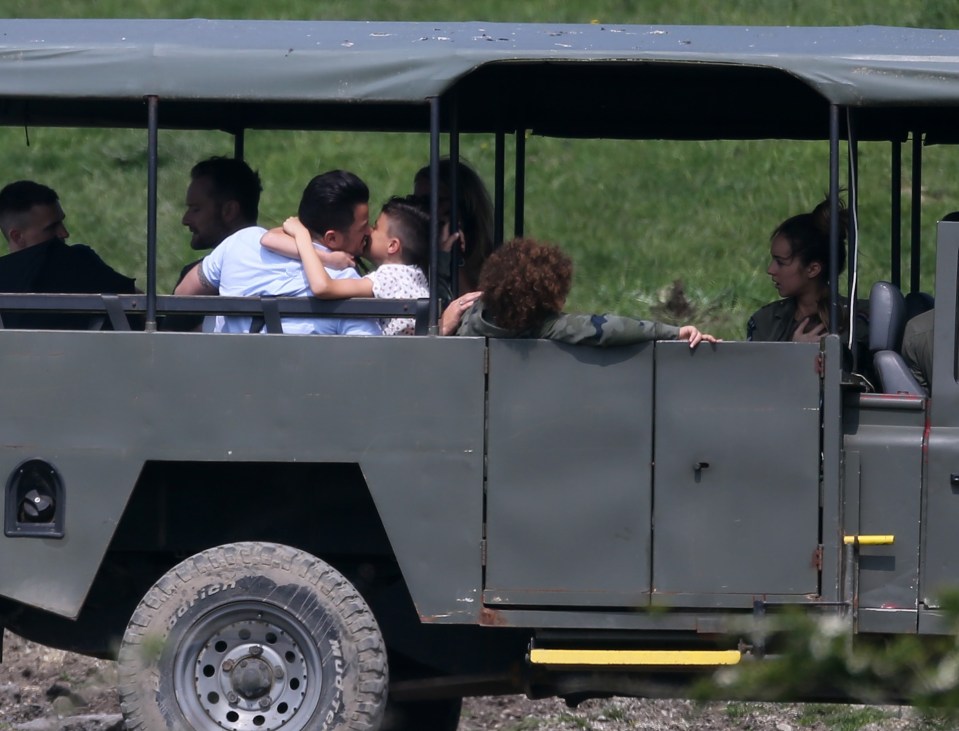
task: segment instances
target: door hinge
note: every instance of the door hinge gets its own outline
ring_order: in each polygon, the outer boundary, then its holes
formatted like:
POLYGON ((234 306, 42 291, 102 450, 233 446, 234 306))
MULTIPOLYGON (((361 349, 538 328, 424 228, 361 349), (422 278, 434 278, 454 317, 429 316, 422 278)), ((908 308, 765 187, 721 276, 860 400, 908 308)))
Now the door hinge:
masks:
POLYGON ((485 567, 487 563, 487 539, 482 539, 480 544, 481 558, 481 566, 485 567))
POLYGON ((488 347, 484 349, 483 363, 484 371, 484 375, 489 375, 489 351, 488 347))
POLYGON ((814 551, 813 558, 813 565, 818 571, 822 571, 823 565, 823 545, 819 544, 814 551))

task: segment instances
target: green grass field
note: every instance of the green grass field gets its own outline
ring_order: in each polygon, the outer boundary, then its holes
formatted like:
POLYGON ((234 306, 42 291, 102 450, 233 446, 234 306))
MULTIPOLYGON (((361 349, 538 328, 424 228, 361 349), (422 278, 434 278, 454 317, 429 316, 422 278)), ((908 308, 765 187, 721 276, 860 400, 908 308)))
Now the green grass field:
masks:
MULTIPOLYGON (((728 339, 741 337, 748 314, 776 295, 766 275, 769 232, 784 218, 811 208, 827 192, 827 143, 567 141, 532 137, 527 142, 526 233, 564 245, 577 263, 576 283, 568 309, 583 311, 606 310, 641 316, 659 316, 663 290, 679 279, 695 311, 694 320, 728 339)), ((586 4, 550 0, 462 2, 378 0, 275 0, 267 5, 236 0, 208 1, 91 0, 87 2, 0 0, 0 15, 7 17, 251 17, 263 18, 534 21, 677 24, 814 25, 874 24, 946 27, 959 25, 959 0, 878 0, 852 3, 829 0, 761 0, 717 3, 704 0, 599 0, 586 4)), ((90 243, 118 270, 145 279, 146 177, 145 130, 81 130, 0 128, 0 149, 5 165, 0 184, 29 177, 57 188, 67 213, 72 242, 90 243)), ((409 192, 414 172, 428 160, 428 141, 424 135, 249 132, 245 156, 264 178, 261 223, 274 226, 295 210, 300 191, 311 175, 337 166, 353 170, 370 184, 374 206, 392 194, 409 192)), ((213 154, 232 155, 232 137, 221 133, 160 131, 159 290, 169 291, 182 264, 194 257, 180 221, 189 168, 197 160, 213 154)), ((866 284, 889 275, 889 145, 861 144, 860 200, 861 280, 866 284)), ((942 214, 959 207, 959 151, 931 146, 924 152, 923 201, 923 288, 932 289, 934 223, 942 214)), ((485 136, 464 136, 460 151, 492 186, 493 140, 485 136)), ((904 147, 903 236, 908 237, 909 146, 904 147)))

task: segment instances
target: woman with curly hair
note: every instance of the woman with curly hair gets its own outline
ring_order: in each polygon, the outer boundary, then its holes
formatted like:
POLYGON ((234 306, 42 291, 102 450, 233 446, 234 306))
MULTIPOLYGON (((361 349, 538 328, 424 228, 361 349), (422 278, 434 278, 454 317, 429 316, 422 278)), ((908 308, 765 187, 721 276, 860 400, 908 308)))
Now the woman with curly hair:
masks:
POLYGON ((568 314, 561 312, 571 287, 573 266, 569 257, 558 247, 527 238, 512 239, 491 255, 484 264, 479 279, 480 298, 468 307, 457 331, 458 335, 510 338, 535 338, 556 340, 567 343, 600 346, 623 345, 652 340, 686 340, 694 348, 700 341, 717 342, 716 338, 688 324, 681 327, 616 315, 586 315, 568 314))

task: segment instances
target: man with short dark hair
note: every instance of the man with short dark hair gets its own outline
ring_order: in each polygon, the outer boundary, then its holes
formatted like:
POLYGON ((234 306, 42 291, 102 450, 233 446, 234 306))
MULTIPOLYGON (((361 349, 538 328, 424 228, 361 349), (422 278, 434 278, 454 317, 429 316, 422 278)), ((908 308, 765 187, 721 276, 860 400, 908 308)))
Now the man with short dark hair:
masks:
MULTIPOLYGON (((136 292, 135 281, 113 270, 88 245, 66 245, 69 233, 64 224, 65 215, 56 192, 47 186, 28 180, 22 180, 9 184, 0 191, 0 230, 9 243, 11 253, 0 258, 0 291, 23 293, 88 293, 119 294, 136 292)), ((3 325, 8 328, 69 329, 86 328, 91 322, 90 315, 59 313, 12 313, 3 315, 3 325)))
POLYGON ((186 209, 181 223, 188 227, 192 234, 191 247, 195 250, 213 249, 229 236, 243 228, 257 225, 259 200, 262 188, 258 173, 242 160, 222 157, 212 157, 196 164, 191 170, 191 181, 186 193, 186 209))
MULTIPOLYGON (((310 288, 300 261, 270 251, 261 246, 260 241, 266 230, 258 226, 249 226, 229 236, 195 267, 188 272, 174 293, 180 295, 266 296, 310 296, 310 288)), ((299 217, 317 235, 315 241, 318 248, 330 251, 342 251, 355 256, 361 253, 370 232, 368 200, 369 192, 365 183, 351 172, 333 170, 313 178, 304 190, 299 207, 299 217)), ((337 318, 283 318, 283 329, 285 333, 372 335, 381 333, 378 323, 371 319, 337 318)), ((217 317, 216 332, 247 332, 252 318, 237 316, 217 317)), ((327 269, 332 278, 359 277, 354 269, 327 269)))
MULTIPOLYGON (((181 223, 189 229, 192 235, 190 245, 193 250, 213 249, 225 239, 240 230, 257 226, 259 201, 262 187, 259 175, 244 160, 215 156, 198 162, 190 171, 191 180, 185 195, 185 210, 181 223)), ((165 315, 161 329, 174 331, 213 330, 216 318, 188 315, 165 315)), ((202 260, 198 259, 187 264, 182 268, 177 283, 177 287, 192 269, 199 265, 202 260)))
POLYGON ((55 238, 65 240, 70 236, 64 224, 65 215, 55 191, 47 186, 28 180, 22 180, 7 185, 0 192, 0 229, 9 243, 11 252, 16 252, 55 238))

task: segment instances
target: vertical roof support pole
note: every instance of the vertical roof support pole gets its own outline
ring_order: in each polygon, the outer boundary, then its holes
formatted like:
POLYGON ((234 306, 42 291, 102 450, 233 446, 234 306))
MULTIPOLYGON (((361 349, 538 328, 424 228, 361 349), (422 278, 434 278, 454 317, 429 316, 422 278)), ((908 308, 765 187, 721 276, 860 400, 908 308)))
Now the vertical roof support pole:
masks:
POLYGON ((501 131, 496 131, 495 137, 494 202, 494 222, 493 243, 494 249, 499 247, 503 241, 503 237, 505 213, 504 209, 505 201, 505 133, 501 131))
POLYGON ((154 332, 157 328, 157 197, 158 193, 157 182, 158 158, 158 96, 151 95, 146 98, 148 114, 148 159, 147 204, 147 270, 146 315, 145 329, 154 332))
POLYGON ((858 373, 858 350, 855 346, 856 340, 857 318, 859 249, 858 248, 858 198, 859 150, 854 121, 854 110, 846 107, 846 121, 848 148, 848 168, 847 172, 848 188, 848 244, 847 267, 847 289, 849 300, 848 314, 849 318, 848 333, 848 342, 852 356, 852 371, 858 373))
POLYGON ((831 104, 829 119, 830 138, 829 145, 830 156, 829 173, 830 229, 830 270, 833 274, 830 278, 829 334, 839 334, 839 289, 838 284, 840 233, 839 222, 839 133, 840 111, 838 105, 831 104))
POLYGON ((520 237, 524 235, 525 177, 525 129, 517 129, 515 135, 516 140, 515 159, 515 200, 514 223, 514 237, 520 237))
MULTIPOLYGON (((459 229, 459 182, 458 178, 459 166, 459 144, 458 107, 455 92, 453 92, 448 105, 450 119, 449 142, 450 177, 448 183, 449 187, 450 209, 449 234, 455 234, 459 229)), ((459 270, 462 263, 462 251, 460 246, 454 245, 450 253, 450 264, 451 268, 450 277, 451 296, 455 300, 459 295, 459 270)))
POLYGON ((913 132, 912 159, 912 192, 911 215, 910 266, 910 292, 920 292, 921 220, 922 136, 922 132, 917 130, 913 132))
POLYGON ((856 298, 853 288, 856 284, 855 278, 858 253, 858 226, 858 140, 855 136, 852 121, 852 112, 847 107, 847 137, 848 143, 847 170, 848 190, 848 224, 847 289, 851 303, 856 298))
POLYGON ((902 210, 901 197, 902 173, 902 144, 900 140, 893 140, 891 144, 890 196, 891 228, 891 256, 890 269, 891 281, 896 287, 901 289, 901 250, 902 246, 901 225, 902 210))
POLYGON ((440 105, 438 97, 431 97, 429 101, 430 113, 430 200, 429 204, 430 226, 429 289, 430 293, 428 315, 428 334, 433 335, 439 334, 438 323, 439 308, 438 303, 439 229, 439 211, 438 200, 440 181, 439 171, 440 153, 440 105))
POLYGON ((234 159, 243 160, 245 152, 245 129, 239 129, 234 134, 234 159))

